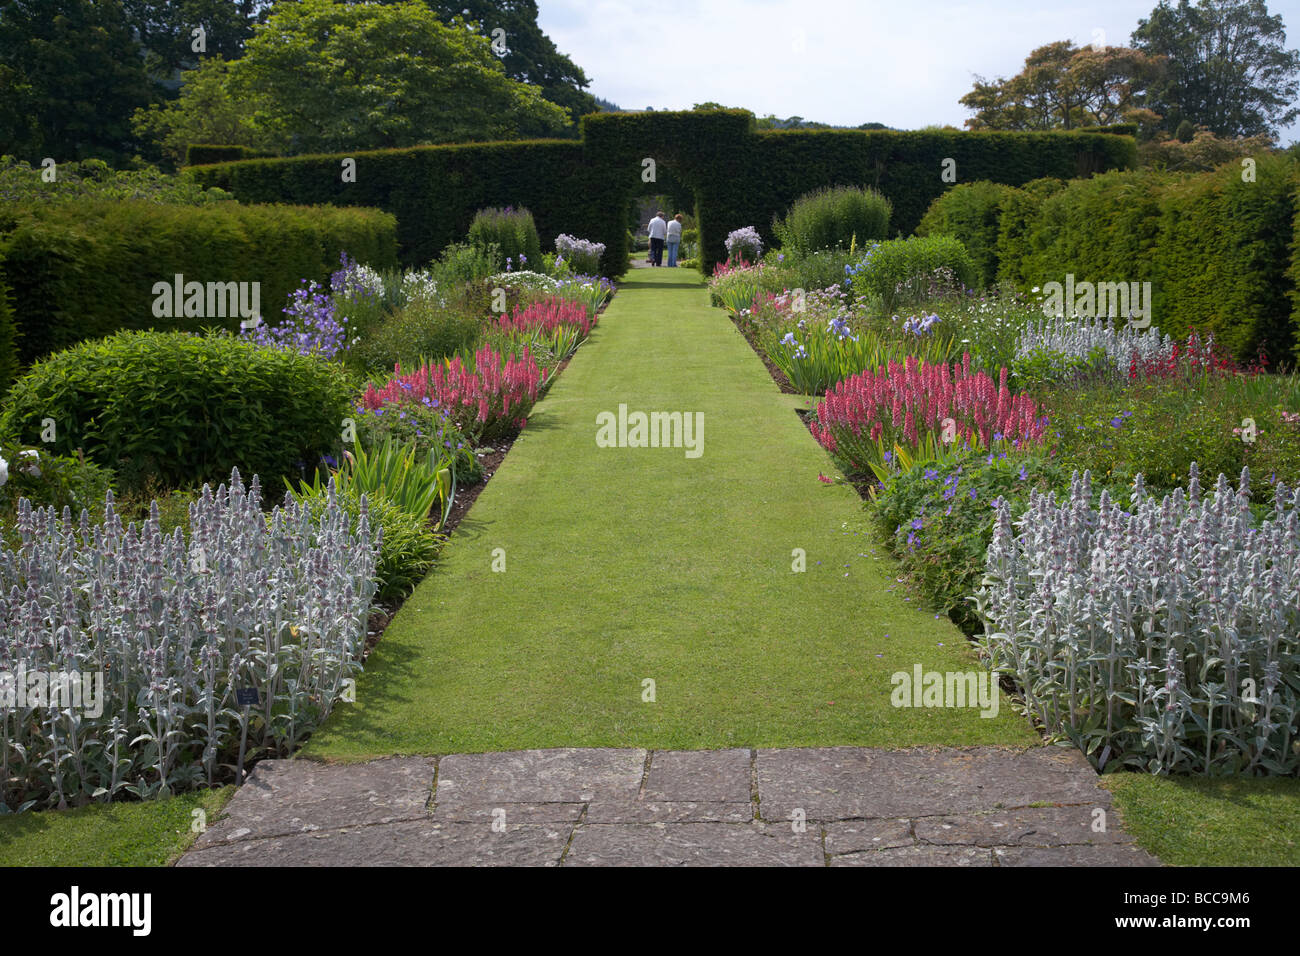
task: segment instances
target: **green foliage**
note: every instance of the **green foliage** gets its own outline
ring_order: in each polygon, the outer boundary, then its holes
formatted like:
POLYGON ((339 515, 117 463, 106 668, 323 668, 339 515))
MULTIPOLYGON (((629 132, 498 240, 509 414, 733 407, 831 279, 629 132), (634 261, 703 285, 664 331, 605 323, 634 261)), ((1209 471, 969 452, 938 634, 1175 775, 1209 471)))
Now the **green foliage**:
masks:
POLYGON ((637 172, 648 154, 657 158, 657 175, 670 173, 696 194, 701 263, 707 272, 724 259, 726 234, 744 225, 769 223, 798 196, 833 182, 862 182, 880 191, 893 204, 892 228, 908 234, 944 186, 938 174, 943 158, 954 158, 964 180, 986 179, 1016 185, 1045 176, 1067 177, 1134 165, 1137 147, 1129 137, 1101 132, 1028 133, 876 130, 755 132, 753 115, 743 110, 593 114, 582 118, 583 142, 546 141, 433 147, 220 164, 189 170, 198 181, 231 190, 241 201, 356 204, 381 207, 397 215, 404 263, 423 263, 466 233, 475 211, 489 205, 525 205, 534 213, 540 235, 573 234, 606 244, 601 272, 614 277, 626 271, 630 242, 624 216, 642 184, 637 172), (345 157, 357 159, 357 182, 343 184, 338 173, 345 157))
POLYGON ((57 161, 98 158, 120 163, 132 150, 129 120, 133 110, 149 102, 151 91, 146 69, 120 3, 115 0, 9 0, 0 11, 0 133, 3 151, 17 153, 36 161, 49 156, 57 161))
POLYGON ((476 313, 467 313, 457 308, 442 305, 437 302, 416 301, 391 314, 360 347, 362 359, 367 369, 391 371, 395 364, 416 365, 423 359, 435 360, 450 356, 463 349, 472 347, 478 340, 481 321, 476 313))
MULTIPOLYGON (((255 104, 232 97, 229 87, 229 75, 233 64, 218 56, 203 58, 197 67, 184 73, 179 98, 136 111, 132 121, 133 132, 142 139, 152 143, 176 165, 192 159, 192 143, 223 144, 227 150, 255 147, 267 143, 267 137, 254 123, 255 104)), ((208 162, 246 158, 247 152, 233 152, 208 162)))
POLYGON ((1003 203, 1015 191, 1012 187, 985 181, 954 186, 935 200, 915 230, 919 236, 950 235, 960 240, 970 254, 979 272, 983 286, 990 286, 997 281, 997 247, 1003 203))
POLYGON ((1213 172, 1194 175, 1167 174, 1149 170, 1110 173, 1074 182, 1034 203, 1017 204, 1017 218, 1026 224, 1018 237, 1004 210, 998 254, 1000 279, 1025 287, 1063 281, 1072 272, 1076 282, 1152 282, 1152 322, 1177 340, 1194 331, 1210 335, 1239 361, 1250 361, 1262 346, 1272 364, 1290 357, 1299 343, 1300 310, 1293 311, 1289 278, 1297 203, 1295 184, 1299 162, 1277 154, 1258 156, 1254 181, 1243 181, 1241 164, 1231 163, 1213 172))
MULTIPOLYGON (((88 199, 111 200, 143 200, 176 205, 204 205, 231 201, 231 195, 220 189, 206 189, 188 179, 166 174, 154 167, 131 170, 114 170, 101 160, 62 163, 55 166, 53 183, 43 179, 45 169, 8 156, 0 157, 0 200, 15 204, 39 204, 88 199)), ((12 209, 10 215, 18 215, 12 209)))
POLYGON ((875 189, 847 186, 815 190, 797 199, 783 219, 774 220, 772 228, 783 249, 803 254, 839 247, 848 248, 854 243, 863 244, 870 240, 887 238, 891 204, 875 189))
POLYGON ((41 361, 14 385, 0 421, 0 431, 32 444, 41 441, 44 419, 54 419, 56 441, 42 446, 66 456, 81 448, 88 459, 117 471, 125 488, 141 487, 152 474, 166 487, 182 487, 228 476, 234 466, 247 476, 260 475, 264 487, 273 487, 338 444, 351 390, 339 367, 286 350, 260 347, 229 337, 156 332, 121 332, 107 339, 85 342, 41 361))
POLYGON ((1181 375, 1177 377, 1103 383, 1087 387, 1065 386, 1044 393, 1044 409, 1049 418, 1048 440, 1063 462, 1080 470, 1089 469, 1096 480, 1126 484, 1136 473, 1142 473, 1149 488, 1163 492, 1180 486, 1194 461, 1207 474, 1238 475, 1246 465, 1260 482, 1278 478, 1293 488, 1300 483, 1300 421, 1288 422, 1284 414, 1300 414, 1300 377, 1271 375, 1181 375), (1244 441, 1240 432, 1246 418, 1255 422, 1257 432, 1254 442, 1244 441))
POLYGON ((2 397, 19 371, 19 365, 14 318, 8 288, 4 281, 3 260, 0 258, 0 397, 2 397))
POLYGON ((921 284, 930 282, 940 270, 948 270, 956 280, 969 287, 977 281, 976 268, 964 246, 958 239, 946 234, 885 241, 869 247, 858 265, 849 269, 848 287, 854 296, 868 295, 879 297, 885 313, 892 312, 899 303, 921 296, 921 284))
POLYGON ((204 165, 263 157, 269 155, 246 146, 213 144, 188 144, 185 151, 185 166, 204 165))
POLYGON ((367 447, 377 447, 390 440, 402 445, 412 445, 422 457, 434 452, 439 455, 448 454, 457 486, 462 487, 477 483, 482 478, 482 467, 469 442, 444 411, 429 405, 411 402, 394 411, 386 409, 374 410, 358 408, 354 418, 356 424, 358 442, 367 447))
POLYGON ((286 478, 285 486, 299 500, 327 494, 329 481, 332 477, 340 494, 381 495, 405 513, 421 521, 427 521, 436 506, 436 523, 440 526, 450 507, 453 491, 452 451, 432 446, 421 455, 414 442, 403 443, 388 437, 370 448, 359 442, 354 451, 344 452, 344 464, 327 475, 318 467, 311 482, 302 480, 298 489, 286 478))
POLYGON ((381 4, 347 4, 324 0, 274 5, 266 23, 247 43, 243 57, 230 64, 228 87, 233 98, 253 104, 253 121, 274 148, 287 152, 373 149, 443 142, 466 142, 552 135, 571 126, 565 110, 543 99, 539 88, 508 78, 487 37, 440 20, 422 0, 381 4))
MULTIPOLYGON (((413 516, 380 494, 367 495, 367 510, 372 539, 378 527, 382 535, 376 567, 376 576, 378 580, 377 599, 386 602, 396 602, 407 596, 432 568, 440 548, 440 542, 425 520, 413 516)), ((361 497, 353 492, 338 495, 339 505, 350 518, 349 532, 354 532, 361 512, 361 497)), ((324 512, 328 498, 327 487, 302 498, 317 519, 324 512)))
POLYGON ((84 508, 94 512, 97 506, 102 507, 103 499, 111 484, 112 472, 80 457, 52 454, 47 446, 35 445, 24 446, 10 441, 0 441, 0 461, 4 462, 5 479, 0 485, 0 526, 11 523, 21 496, 30 500, 34 508, 51 506, 60 511, 67 506, 77 516, 84 508))
POLYGON ((1066 181, 1054 178, 1043 178, 1030 182, 1006 195, 1001 203, 996 251, 997 261, 997 281, 1002 287, 1011 289, 1028 288, 1034 284, 1026 279, 1021 267, 1030 254, 1028 234, 1045 199, 1065 188, 1066 181))
POLYGON ((999 497, 1010 503, 1014 520, 1026 509, 1031 489, 1044 493, 1069 487, 1070 469, 1040 453, 991 455, 987 452, 967 452, 943 461, 920 461, 893 477, 876 496, 869 510, 898 560, 908 588, 937 611, 946 614, 969 634, 979 631, 979 617, 969 600, 986 568, 986 554, 993 530, 992 502, 999 497))
POLYGON ((142 201, 88 200, 18 208, 14 228, 0 239, 4 276, 11 289, 20 338, 20 355, 24 364, 84 339, 107 335, 121 329, 176 329, 196 331, 211 327, 237 329, 241 317, 155 317, 155 283, 172 284, 177 273, 187 282, 257 282, 263 315, 275 315, 305 278, 327 283, 342 250, 379 269, 394 264, 394 221, 390 215, 374 210, 216 204, 204 209, 142 201))
POLYGON ((485 255, 495 246, 508 265, 521 269, 530 268, 530 264, 541 266, 541 252, 539 234, 531 212, 522 208, 490 208, 479 210, 470 224, 468 236, 471 245, 485 255))

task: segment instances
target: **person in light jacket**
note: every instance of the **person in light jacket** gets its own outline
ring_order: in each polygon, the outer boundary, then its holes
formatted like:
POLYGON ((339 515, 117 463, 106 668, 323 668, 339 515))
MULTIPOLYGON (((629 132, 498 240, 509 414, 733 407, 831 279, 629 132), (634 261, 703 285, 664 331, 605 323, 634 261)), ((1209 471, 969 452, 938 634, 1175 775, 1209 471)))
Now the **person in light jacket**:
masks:
POLYGON ((683 216, 679 213, 666 224, 666 244, 668 255, 667 267, 676 267, 678 250, 680 245, 683 227, 683 216))
POLYGON ((650 245, 649 260, 652 266, 661 266, 663 262, 663 251, 667 230, 667 225, 663 217, 663 211, 658 211, 650 221, 648 227, 648 232, 650 239, 650 245))

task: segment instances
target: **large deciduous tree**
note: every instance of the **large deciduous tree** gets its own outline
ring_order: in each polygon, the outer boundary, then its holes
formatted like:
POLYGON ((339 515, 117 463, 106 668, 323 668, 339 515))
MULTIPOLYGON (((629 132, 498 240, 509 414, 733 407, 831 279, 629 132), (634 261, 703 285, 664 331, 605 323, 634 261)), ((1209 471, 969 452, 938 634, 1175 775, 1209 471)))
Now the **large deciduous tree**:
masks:
POLYGON ((990 81, 977 77, 972 91, 959 100, 976 114, 965 122, 970 129, 1021 130, 1041 130, 1106 125, 1124 120, 1138 105, 1142 93, 1163 74, 1164 60, 1135 49, 1120 47, 1077 47, 1072 41, 1059 41, 1036 48, 1026 59, 1023 70, 1014 76, 990 81))
POLYGON ((303 0, 275 5, 267 21, 246 44, 244 56, 229 66, 229 90, 235 99, 254 106, 253 121, 274 148, 290 153, 362 149, 554 135, 567 130, 570 118, 562 108, 544 99, 538 88, 510 79, 490 47, 490 40, 457 21, 445 25, 424 2, 355 5, 327 0, 303 0))
POLYGON ((0 0, 0 150, 36 162, 47 156, 59 161, 94 158, 121 163, 133 148, 129 118, 137 108, 150 102, 151 91, 139 44, 134 40, 120 0, 0 0))
POLYGON ((1174 133, 1182 123, 1205 127, 1219 137, 1270 135, 1291 124, 1300 114, 1295 101, 1300 90, 1300 50, 1287 50, 1282 17, 1270 15, 1263 0, 1200 0, 1194 5, 1184 0, 1174 5, 1162 0, 1148 18, 1141 20, 1131 39, 1134 46, 1150 54, 1167 56, 1170 66, 1164 79, 1151 88, 1145 104, 1163 117, 1163 128, 1174 133))

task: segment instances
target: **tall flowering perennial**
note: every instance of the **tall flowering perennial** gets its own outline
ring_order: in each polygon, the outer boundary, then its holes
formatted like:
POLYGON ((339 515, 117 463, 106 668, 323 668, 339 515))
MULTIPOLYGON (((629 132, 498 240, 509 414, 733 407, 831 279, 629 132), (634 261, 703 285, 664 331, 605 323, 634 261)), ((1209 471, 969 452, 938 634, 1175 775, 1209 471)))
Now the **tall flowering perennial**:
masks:
POLYGON ((1058 316, 1039 320, 1024 328, 1016 343, 1016 359, 1047 354, 1058 356, 1065 360, 1083 361, 1096 354, 1103 355, 1110 370, 1123 374, 1127 373, 1132 363, 1164 363, 1173 355, 1177 346, 1168 335, 1162 335, 1157 327, 1136 330, 1125 321, 1118 325, 1110 318, 1073 318, 1058 316))
POLYGON ((341 268, 331 275, 331 292, 341 299, 357 302, 368 300, 381 300, 385 295, 385 286, 382 276, 375 270, 359 263, 345 252, 340 255, 341 268))
POLYGON ((846 378, 827 391, 811 425, 812 433, 830 451, 839 455, 864 475, 895 445, 915 450, 926 444, 945 444, 945 419, 953 423, 946 444, 988 446, 994 441, 1005 441, 1019 448, 1041 442, 1046 424, 1029 395, 1013 395, 1007 386, 1008 374, 1004 367, 996 384, 984 371, 971 372, 968 352, 958 364, 928 364, 909 355, 901 362, 892 359, 884 366, 866 370, 846 378))
POLYGON ((0 542, 0 800, 9 811, 35 805, 55 807, 174 792, 225 779, 223 768, 237 763, 245 725, 235 690, 257 689, 260 701, 247 712, 247 753, 286 754, 328 715, 360 663, 375 583, 378 537, 369 530, 366 504, 354 528, 332 494, 320 518, 292 500, 264 514, 257 477, 246 488, 237 471, 214 492, 208 485, 191 508, 191 532, 161 533, 156 502, 144 524, 125 526, 108 492, 101 521, 36 508, 25 498, 19 502, 16 549, 0 542), (17 696, 18 675, 79 675, 82 688, 100 674, 102 699, 66 702, 17 696))
POLYGON ((334 297, 316 282, 304 280, 303 286, 291 293, 289 305, 283 310, 289 318, 273 327, 260 322, 254 327, 241 329, 241 336, 260 345, 278 347, 329 360, 335 359, 346 349, 348 342, 345 321, 336 316, 334 297))
POLYGON ((725 241, 725 245, 728 253, 729 261, 754 262, 761 256, 763 243, 755 227, 751 226, 746 226, 729 233, 725 241))
POLYGON ((594 315, 589 316, 586 306, 581 303, 556 297, 550 297, 524 306, 517 306, 513 312, 499 315, 497 325, 501 331, 509 333, 522 333, 540 331, 550 334, 562 325, 580 328, 584 337, 589 334, 597 319, 594 315))
POLYGON ((362 398, 363 406, 377 413, 399 413, 403 404, 417 403, 445 409, 464 434, 476 443, 516 431, 526 425, 526 417, 536 400, 541 379, 541 372, 529 349, 525 348, 521 356, 511 355, 503 361, 502 355, 486 344, 477 350, 472 364, 459 356, 425 365, 409 373, 402 373, 400 367, 395 367, 394 374, 380 389, 369 383, 362 398))
POLYGON ((1139 475, 1127 508, 1103 493, 1094 508, 1090 473, 1075 474, 1066 500, 1035 492, 1016 532, 1005 504, 998 507, 984 582, 977 600, 985 625, 984 651, 994 669, 1016 676, 1029 711, 1058 737, 1074 742, 1097 765, 1119 763, 1157 773, 1295 774, 1300 768, 1300 490, 1274 485, 1271 510, 1261 523, 1251 519, 1248 469, 1235 486, 1221 473, 1213 489, 1203 490, 1194 464, 1185 494, 1181 488, 1157 502, 1147 494, 1139 475))
POLYGON ((555 246, 558 257, 568 264, 569 268, 577 274, 598 274, 600 267, 600 261, 606 250, 606 244, 578 238, 562 233, 555 239, 555 246))
POLYGON ((1235 361, 1215 344, 1212 336, 1202 339, 1198 333, 1192 331, 1185 342, 1175 342, 1169 352, 1151 357, 1134 355, 1128 364, 1128 374, 1131 379, 1156 378, 1175 378, 1199 375, 1223 376, 1236 374, 1240 371, 1253 372, 1259 371, 1268 363, 1261 350, 1259 368, 1239 369, 1235 361))

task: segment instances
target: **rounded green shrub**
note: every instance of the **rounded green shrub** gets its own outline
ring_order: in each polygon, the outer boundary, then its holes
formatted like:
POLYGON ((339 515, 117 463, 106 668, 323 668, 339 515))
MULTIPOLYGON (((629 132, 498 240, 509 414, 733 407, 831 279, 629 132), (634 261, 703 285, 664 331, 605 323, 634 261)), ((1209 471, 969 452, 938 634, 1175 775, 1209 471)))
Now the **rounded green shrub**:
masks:
POLYGON ((963 243, 974 261, 979 273, 982 285, 988 286, 996 283, 998 266, 997 246, 1003 202, 1017 190, 1010 186, 986 181, 956 185, 934 201, 916 229, 917 236, 952 235, 963 243))
POLYGON ((967 287, 977 282, 977 269, 964 245, 953 236, 939 235, 892 240, 873 244, 868 248, 857 265, 847 269, 849 290, 856 300, 864 296, 878 296, 886 313, 907 301, 923 299, 927 286, 937 280, 957 280, 967 287))
POLYGON ((426 359, 431 361, 453 355, 462 349, 473 347, 479 337, 480 321, 475 313, 470 313, 434 302, 416 301, 393 313, 361 346, 361 355, 367 369, 391 371, 396 364, 411 365, 426 359))
POLYGON ((244 475, 260 475, 263 486, 273 487, 340 444, 343 419, 349 415, 350 386, 340 367, 286 350, 260 346, 228 336, 159 332, 121 332, 106 339, 84 342, 40 361, 14 385, 0 420, 0 432, 68 456, 81 449, 89 460, 116 470, 124 489, 142 488, 151 478, 164 487, 183 487, 221 478, 237 467, 244 475))
POLYGON ((818 189, 797 198, 783 219, 773 219, 773 229, 783 249, 805 254, 818 250, 849 246, 887 237, 892 209, 891 202, 875 189, 849 186, 818 189))

